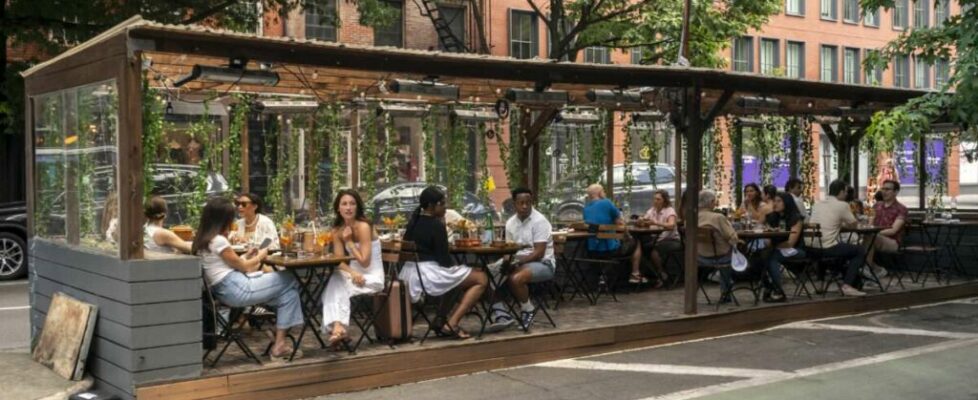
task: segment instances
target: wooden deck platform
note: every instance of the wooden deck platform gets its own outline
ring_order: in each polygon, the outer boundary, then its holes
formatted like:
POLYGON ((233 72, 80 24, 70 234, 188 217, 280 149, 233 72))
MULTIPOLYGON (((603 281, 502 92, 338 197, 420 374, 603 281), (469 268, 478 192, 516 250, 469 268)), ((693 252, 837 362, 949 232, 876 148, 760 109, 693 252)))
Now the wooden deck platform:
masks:
MULTIPOLYGON (((423 344, 405 343, 392 349, 385 345, 365 344, 357 354, 319 350, 313 339, 303 342, 305 357, 290 363, 267 363, 260 365, 247 360, 240 351, 229 351, 215 368, 205 368, 201 378, 142 385, 137 390, 138 399, 293 399, 393 385, 546 361, 761 329, 795 321, 904 307, 978 295, 978 281, 957 281, 945 286, 933 283, 908 285, 906 290, 891 289, 887 294, 875 291, 863 298, 841 297, 831 289, 826 298, 816 295, 814 300, 798 298, 783 304, 752 304, 743 291, 739 296, 743 302, 741 306, 723 306, 718 312, 700 296, 700 314, 695 316, 682 315, 682 290, 653 290, 619 295, 619 303, 604 296, 596 306, 590 306, 584 299, 564 304, 553 314, 559 328, 547 326, 541 315, 530 334, 515 330, 490 335, 478 340, 459 341, 430 338, 423 344)), ((268 341, 268 333, 256 331, 251 334, 252 348, 260 351, 268 341)), ((462 323, 471 331, 477 331, 473 318, 462 323)), ((417 336, 423 334, 425 326, 415 326, 417 336)), ((714 299, 718 290, 715 286, 709 291, 714 299)))

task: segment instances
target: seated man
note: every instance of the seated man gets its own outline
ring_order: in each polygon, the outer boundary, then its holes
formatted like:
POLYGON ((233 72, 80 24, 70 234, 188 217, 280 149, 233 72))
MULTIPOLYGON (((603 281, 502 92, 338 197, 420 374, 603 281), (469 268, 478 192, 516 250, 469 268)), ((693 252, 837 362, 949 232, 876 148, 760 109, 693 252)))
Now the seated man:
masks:
MULTIPOLYGON (((533 193, 527 188, 516 188, 512 192, 516 213, 506 223, 506 238, 521 246, 528 246, 516 253, 510 261, 508 284, 513 296, 520 305, 520 316, 523 326, 529 329, 538 310, 531 302, 528 284, 552 280, 555 273, 555 265, 553 241, 551 235, 552 227, 544 215, 533 208, 533 193)), ((512 325, 514 321, 508 314, 504 304, 498 302, 493 305, 494 322, 488 330, 497 331, 512 325)))
POLYGON ((882 201, 876 202, 873 207, 875 216, 873 222, 874 226, 883 228, 876 237, 872 248, 868 249, 867 262, 873 267, 875 275, 879 278, 886 275, 886 270, 874 263, 874 252, 897 253, 903 233, 903 227, 908 215, 908 209, 896 199, 900 189, 899 183, 893 180, 885 180, 877 193, 881 193, 882 201))
POLYGON ((829 196, 813 205, 810 219, 811 223, 820 225, 821 241, 806 237, 806 244, 823 257, 839 258, 845 261, 845 270, 844 283, 841 287, 842 293, 849 296, 863 296, 866 294, 853 286, 857 280, 859 271, 863 263, 865 252, 863 248, 859 246, 839 241, 840 231, 844 227, 857 225, 857 220, 850 210, 849 206, 845 201, 847 194, 847 182, 836 180, 829 185, 829 196))
MULTIPOLYGON (((590 225, 608 225, 613 224, 624 225, 625 221, 620 211, 613 202, 605 198, 605 192, 601 184, 593 184, 586 188, 587 198, 583 213, 584 222, 590 225)), ((625 257, 630 257, 633 275, 640 275, 638 268, 641 255, 641 250, 634 240, 623 242, 615 239, 607 239, 587 238, 587 249, 589 253, 596 254, 600 257, 614 258, 625 257)), ((647 283, 646 279, 642 278, 639 283, 647 283)))
MULTIPOLYGON (((737 245, 740 241, 730 221, 723 215, 713 211, 717 204, 716 194, 710 190, 704 190, 699 193, 698 208, 698 227, 702 229, 708 229, 713 233, 713 237, 698 235, 697 247, 698 261, 699 265, 723 265, 730 264, 733 246, 737 245)), ((732 284, 731 268, 719 268, 721 292, 726 293, 732 284)), ((720 298, 720 303, 727 303, 731 301, 730 295, 725 295, 720 298)))

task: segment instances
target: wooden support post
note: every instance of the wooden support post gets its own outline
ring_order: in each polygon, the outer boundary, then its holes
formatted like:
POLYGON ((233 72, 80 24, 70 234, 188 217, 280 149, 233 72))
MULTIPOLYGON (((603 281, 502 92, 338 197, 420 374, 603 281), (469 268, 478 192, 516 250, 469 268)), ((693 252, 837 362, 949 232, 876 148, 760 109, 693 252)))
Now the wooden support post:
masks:
POLYGON ((688 195, 687 201, 683 203, 683 210, 685 231, 684 272, 684 313, 689 314, 697 314, 698 270, 697 250, 698 218, 698 199, 701 185, 702 165, 700 161, 702 156, 702 136, 704 124, 700 117, 701 91, 700 84, 696 83, 693 87, 684 90, 683 107, 683 129, 687 142, 687 155, 686 188, 688 195))
POLYGON ((118 140, 119 156, 118 160, 119 220, 119 235, 120 257, 124 259, 143 259, 143 168, 142 139, 143 135, 142 114, 142 54, 138 52, 121 60, 118 83, 119 87, 119 135, 118 140))
MULTIPOLYGON (((34 99, 29 96, 34 93, 27 93, 24 105, 25 105, 25 128, 24 132, 25 158, 24 157, 26 175, 25 179, 27 214, 27 238, 34 238, 35 208, 36 190, 40 189, 35 184, 37 181, 35 177, 34 163, 35 159, 34 152, 34 145, 36 139, 34 135, 34 99)), ((34 277, 32 275, 31 279, 32 285, 34 277)))
POLYGON ((682 151, 683 128, 676 126, 674 138, 674 168, 675 172, 674 187, 674 196, 681 199, 682 193, 682 177, 684 173, 682 166, 682 160, 683 156, 682 151))
MULTIPOLYGON (((608 110, 607 115, 608 121, 605 134, 605 170, 606 175, 605 188, 607 197, 614 202, 615 198, 614 187, 614 176, 613 172, 614 166, 614 139, 615 127, 614 110, 608 110)), ((623 204, 617 204, 619 207, 623 207, 623 204)), ((625 216, 626 220, 629 216, 625 216)))
MULTIPOLYGON (((539 115, 534 119, 530 110, 524 109, 521 115, 519 126, 520 132, 510 134, 511 138, 510 146, 520 145, 519 167, 523 175, 520 185, 530 188, 534 193, 538 193, 540 164, 539 149, 539 138, 544 130, 558 113, 558 109, 551 108, 538 111, 539 115), (513 138, 522 138, 521 142, 514 142, 513 138)), ((514 187, 511 181, 509 186, 514 187)))
POLYGON ((356 190, 360 188, 360 177, 358 143, 360 135, 361 111, 357 106, 351 112, 351 127, 349 145, 349 161, 350 187, 356 190))

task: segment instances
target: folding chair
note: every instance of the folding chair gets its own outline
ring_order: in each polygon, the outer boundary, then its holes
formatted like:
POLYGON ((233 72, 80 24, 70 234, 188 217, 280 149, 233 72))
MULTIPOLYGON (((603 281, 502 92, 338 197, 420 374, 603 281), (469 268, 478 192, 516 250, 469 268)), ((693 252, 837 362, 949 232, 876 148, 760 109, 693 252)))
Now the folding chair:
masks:
MULTIPOLYGON (((214 332, 205 332, 205 339, 212 338, 219 342, 223 340, 224 344, 211 362, 210 367, 214 367, 222 357, 233 342, 248 358, 261 365, 261 361, 245 342, 243 336, 240 331, 247 319, 241 317, 249 317, 248 307, 232 307, 220 303, 213 294, 211 288, 206 279, 202 275, 203 287, 202 299, 205 309, 205 316, 209 313, 212 317, 214 332), (229 309, 227 319, 222 314, 221 309, 229 309)), ((202 358, 205 362, 211 352, 217 349, 216 345, 214 349, 207 349, 202 358)))
MULTIPOLYGON (((618 254, 617 251, 597 252, 588 251, 586 257, 577 261, 589 264, 593 266, 596 265, 600 268, 599 274, 599 284, 597 290, 593 293, 592 304, 596 304, 603 290, 607 292, 615 302, 619 302, 615 293, 618 282, 623 263, 629 263, 633 254, 618 254), (604 285, 600 284, 603 280, 604 285)), ((595 233, 595 238, 601 240, 618 240, 623 247, 627 229, 624 225, 610 224, 603 224, 599 225, 589 224, 587 229, 595 233)))
POLYGON ((941 283, 942 274, 946 276, 948 285, 950 282, 950 275, 947 270, 939 265, 938 261, 941 251, 940 247, 932 245, 929 236, 920 220, 913 219, 906 222, 904 229, 904 237, 900 244, 898 254, 894 260, 894 273, 888 282, 887 287, 891 284, 895 277, 899 285, 904 288, 902 281, 905 274, 911 274, 912 281, 915 283, 919 282, 921 286, 925 286, 928 274, 933 274, 938 283, 941 283), (908 260, 914 257, 920 257, 923 261, 914 276, 908 260))
POLYGON ((587 277, 576 256, 582 253, 582 246, 586 246, 586 241, 578 241, 572 246, 568 245, 568 241, 565 235, 555 235, 553 238, 555 259, 557 263, 555 281, 558 277, 562 278, 559 285, 554 285, 557 290, 555 301, 554 310, 558 309, 561 303, 565 301, 564 296, 570 288, 572 290, 570 297, 567 301, 573 300, 580 293, 590 304, 594 304, 590 288, 587 284, 587 277), (571 254, 570 258, 567 254, 571 254))
MULTIPOLYGON (((374 306, 379 302, 383 302, 390 294, 392 281, 397 279, 400 268, 403 263, 400 247, 395 247, 385 243, 381 253, 385 274, 385 282, 384 287, 380 292, 355 296, 351 300, 351 323, 355 324, 361 331, 360 337, 349 349, 351 354, 355 353, 364 340, 372 344, 375 340, 370 337, 369 332, 375 325, 380 311, 374 306)), ((378 341, 382 341, 375 329, 374 336, 378 341)), ((394 349, 393 342, 387 344, 394 349)), ((414 247, 412 242, 408 247, 414 247)))
MULTIPOLYGON (((793 296, 797 298, 801 296, 803 291, 810 301, 812 298, 812 292, 817 291, 812 273, 816 271, 818 267, 818 259, 811 247, 805 246, 805 257, 795 257, 781 261, 784 270, 792 279, 795 285, 793 296), (808 289, 810 284, 811 290, 808 289)), ((821 245, 821 233, 819 224, 805 223, 802 226, 801 240, 809 239, 821 245)))
MULTIPOLYGON (((421 298, 414 309, 414 321, 420 316, 428 326, 418 345, 422 345, 430 334, 437 331, 444 323, 440 320, 441 316, 438 314, 440 310, 439 303, 445 301, 449 301, 456 295, 457 291, 453 290, 439 296, 435 296, 430 294, 425 286, 424 278, 420 269, 420 262, 414 242, 406 241, 401 241, 398 250, 398 262, 401 269, 406 268, 415 268, 417 273, 421 291, 422 293, 421 298), (430 316, 427 308, 432 308, 436 309, 434 317, 430 316), (413 265, 407 265, 408 262, 413 263, 413 265)), ((482 325, 480 333, 484 330, 487 318, 482 318, 480 314, 482 325)))

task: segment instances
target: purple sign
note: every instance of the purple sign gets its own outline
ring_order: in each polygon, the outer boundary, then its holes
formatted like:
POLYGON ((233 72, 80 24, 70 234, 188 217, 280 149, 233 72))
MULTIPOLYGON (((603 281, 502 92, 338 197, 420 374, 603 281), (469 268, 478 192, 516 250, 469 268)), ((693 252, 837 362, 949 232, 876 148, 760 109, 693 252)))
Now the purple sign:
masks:
MULTIPOLYGON (((904 142, 903 148, 899 149, 894 152, 894 159, 898 172, 898 179, 901 184, 917 184, 917 176, 916 171, 918 162, 917 158, 918 152, 916 142, 908 140, 904 142)), ((928 180, 933 181, 940 174, 941 168, 945 161, 944 156, 944 143, 942 139, 937 139, 926 142, 925 146, 927 153, 927 170, 928 180)))
MULTIPOLYGON (((756 183, 761 185, 761 173, 759 160, 757 156, 749 155, 742 155, 743 165, 743 171, 742 176, 744 185, 751 183, 756 183)), ((784 186, 789 178, 789 160, 785 158, 776 158, 768 162, 774 163, 770 168, 771 174, 771 183, 780 188, 784 186)))

